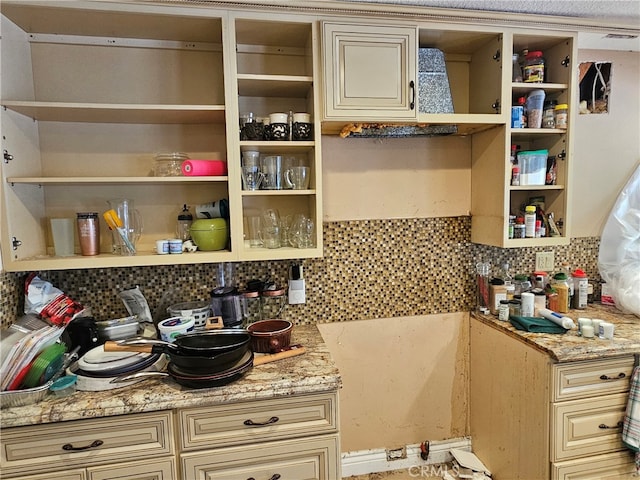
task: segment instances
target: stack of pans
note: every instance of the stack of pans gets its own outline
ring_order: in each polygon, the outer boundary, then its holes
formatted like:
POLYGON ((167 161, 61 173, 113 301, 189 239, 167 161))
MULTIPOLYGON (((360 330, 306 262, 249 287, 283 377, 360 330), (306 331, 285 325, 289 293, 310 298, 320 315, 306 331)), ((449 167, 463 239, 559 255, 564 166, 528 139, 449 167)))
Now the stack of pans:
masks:
POLYGON ((140 380, 134 380, 124 383, 114 383, 110 381, 117 377, 143 371, 155 371, 163 369, 166 364, 166 359, 163 355, 156 353, 120 352, 106 352, 103 344, 90 350, 77 361, 69 367, 68 373, 77 375, 77 390, 96 391, 108 390, 134 384, 140 380))

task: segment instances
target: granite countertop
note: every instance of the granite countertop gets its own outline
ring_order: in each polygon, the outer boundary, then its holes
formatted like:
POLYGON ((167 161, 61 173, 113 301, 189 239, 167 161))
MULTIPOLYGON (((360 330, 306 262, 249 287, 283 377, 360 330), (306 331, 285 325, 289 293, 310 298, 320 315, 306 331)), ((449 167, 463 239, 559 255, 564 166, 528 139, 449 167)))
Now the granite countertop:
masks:
POLYGON ((240 379, 224 386, 204 389, 191 389, 181 386, 169 377, 151 378, 135 384, 117 389, 100 392, 88 392, 78 391, 66 398, 57 398, 49 394, 40 403, 19 407, 0 409, 0 428, 74 420, 187 407, 207 406, 232 402, 247 401, 302 394, 310 394, 338 390, 341 386, 341 378, 316 325, 300 325, 293 327, 291 344, 302 344, 306 350, 305 354, 254 367, 240 379))
POLYGON ((612 306, 594 304, 589 306, 584 310, 572 310, 565 315, 573 320, 577 327, 562 334, 533 333, 517 330, 508 322, 498 320, 496 316, 474 313, 475 318, 533 347, 550 355, 555 361, 564 362, 586 360, 640 353, 640 317, 630 314, 626 314, 612 306), (604 340, 597 338, 587 339, 578 335, 577 321, 580 317, 601 319, 615 324, 615 331, 613 340, 604 340))

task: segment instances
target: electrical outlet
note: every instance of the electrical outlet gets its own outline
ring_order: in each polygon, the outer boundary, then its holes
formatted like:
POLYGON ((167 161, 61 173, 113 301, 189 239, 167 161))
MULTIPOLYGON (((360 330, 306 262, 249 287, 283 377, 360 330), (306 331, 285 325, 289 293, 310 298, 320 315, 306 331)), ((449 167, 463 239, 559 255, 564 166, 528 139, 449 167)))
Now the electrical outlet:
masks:
POLYGON ((390 449, 386 450, 387 461, 391 461, 395 460, 406 459, 407 457, 406 447, 403 447, 395 449, 390 449))
POLYGON ((541 271, 553 271, 555 267, 554 252, 537 252, 535 260, 535 269, 541 271))

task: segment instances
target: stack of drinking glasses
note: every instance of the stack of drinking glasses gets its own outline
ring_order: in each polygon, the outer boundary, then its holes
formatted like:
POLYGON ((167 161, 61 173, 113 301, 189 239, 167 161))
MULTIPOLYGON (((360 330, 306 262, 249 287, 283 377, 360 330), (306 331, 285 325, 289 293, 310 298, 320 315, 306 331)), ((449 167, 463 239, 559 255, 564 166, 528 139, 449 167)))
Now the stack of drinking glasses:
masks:
POLYGON ((284 189, 305 190, 309 188, 311 171, 309 166, 298 165, 299 161, 293 157, 284 159, 282 155, 267 155, 260 157, 260 152, 247 150, 242 153, 242 181, 244 190, 280 190, 284 189))
POLYGON ((267 208, 258 215, 248 216, 246 220, 246 224, 248 235, 248 243, 251 248, 267 248, 272 249, 289 246, 297 248, 314 248, 314 221, 310 218, 303 214, 287 215, 281 217, 277 209, 267 208))

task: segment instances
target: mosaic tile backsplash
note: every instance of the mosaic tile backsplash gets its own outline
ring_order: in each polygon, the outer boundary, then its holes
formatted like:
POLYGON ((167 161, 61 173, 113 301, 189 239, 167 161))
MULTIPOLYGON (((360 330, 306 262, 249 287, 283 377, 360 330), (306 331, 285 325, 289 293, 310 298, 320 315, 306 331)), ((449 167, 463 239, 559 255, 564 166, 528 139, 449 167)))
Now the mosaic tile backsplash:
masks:
MULTIPOLYGON (((554 251, 556 267, 563 261, 585 270, 599 292, 597 261, 599 238, 576 238, 568 246, 504 249, 470 243, 471 218, 467 216, 458 217, 330 222, 323 224, 324 258, 302 260, 306 285, 306 303, 302 305, 287 305, 280 316, 299 324, 331 322, 467 311, 473 308, 475 295, 475 263, 489 261, 497 273, 504 262, 509 262, 511 274, 533 271, 536 251, 554 251)), ((184 301, 209 300, 211 290, 217 286, 217 264, 186 265, 55 271, 42 271, 37 274, 82 304, 91 307, 94 317, 100 321, 128 315, 117 293, 138 284, 154 313, 161 307, 184 301)), ((27 273, 5 273, 0 273, 0 316, 2 327, 8 326, 24 309, 23 286, 27 273)), ((236 284, 242 289, 250 279, 271 280, 286 287, 292 260, 235 263, 236 284)))

